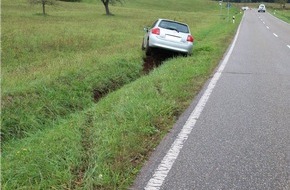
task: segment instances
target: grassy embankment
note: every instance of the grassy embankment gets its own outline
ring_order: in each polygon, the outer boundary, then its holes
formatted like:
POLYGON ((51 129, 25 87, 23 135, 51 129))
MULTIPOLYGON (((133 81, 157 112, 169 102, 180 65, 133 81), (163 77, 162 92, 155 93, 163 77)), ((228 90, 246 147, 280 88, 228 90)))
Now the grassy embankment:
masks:
POLYGON ((95 4, 81 3, 60 3, 54 7, 47 7, 48 16, 44 17, 40 14, 41 6, 29 6, 26 0, 2 0, 2 126, 1 130, 2 146, 2 166, 1 185, 3 189, 126 189, 131 183, 150 152, 158 143, 171 127, 180 113, 187 107, 191 100, 211 74, 229 44, 241 17, 236 10, 231 9, 231 15, 236 14, 237 21, 235 25, 220 18, 218 3, 201 0, 184 0, 177 4, 172 0, 161 1, 155 0, 148 1, 144 0, 127 1, 124 6, 110 7, 115 16, 108 17, 103 15, 104 9, 100 2, 95 4), (144 26, 148 26, 159 17, 175 19, 189 24, 196 41, 192 57, 177 57, 169 59, 146 76, 142 73, 143 55, 140 49, 144 26), (96 101, 94 95, 108 93, 105 97, 96 101))
POLYGON ((285 9, 281 9, 280 5, 274 4, 273 5, 269 7, 268 12, 270 9, 270 13, 280 19, 288 23, 290 23, 290 4, 288 4, 290 3, 286 4, 286 8, 285 9))

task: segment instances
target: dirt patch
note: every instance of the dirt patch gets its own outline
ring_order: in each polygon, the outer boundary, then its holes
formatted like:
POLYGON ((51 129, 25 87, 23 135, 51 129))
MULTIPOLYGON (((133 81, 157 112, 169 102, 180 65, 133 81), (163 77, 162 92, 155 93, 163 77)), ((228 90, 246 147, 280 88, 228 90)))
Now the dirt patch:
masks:
POLYGON ((166 50, 158 49, 153 49, 151 55, 149 55, 143 58, 144 63, 143 66, 143 71, 142 69, 143 74, 147 74, 152 70, 157 67, 163 64, 163 62, 169 59, 180 55, 177 53, 166 50))
POLYGON ((109 92, 108 90, 100 90, 97 89, 93 90, 93 96, 94 102, 97 102, 109 92))

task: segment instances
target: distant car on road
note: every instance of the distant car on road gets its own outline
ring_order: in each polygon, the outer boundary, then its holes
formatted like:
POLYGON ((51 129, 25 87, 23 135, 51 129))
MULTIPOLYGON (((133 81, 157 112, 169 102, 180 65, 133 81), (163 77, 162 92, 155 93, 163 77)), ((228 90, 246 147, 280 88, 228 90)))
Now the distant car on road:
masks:
POLYGON ((258 8, 258 12, 266 12, 266 8, 264 4, 260 4, 258 8))
POLYGON ((242 7, 242 10, 245 11, 249 9, 249 7, 245 6, 246 7, 242 7))
POLYGON ((145 34, 142 43, 142 50, 145 50, 146 54, 146 55, 150 55, 153 48, 159 48, 168 50, 182 53, 187 55, 191 55, 193 46, 194 39, 190 32, 189 26, 187 24, 167 19, 157 19, 150 28, 144 28, 145 34))

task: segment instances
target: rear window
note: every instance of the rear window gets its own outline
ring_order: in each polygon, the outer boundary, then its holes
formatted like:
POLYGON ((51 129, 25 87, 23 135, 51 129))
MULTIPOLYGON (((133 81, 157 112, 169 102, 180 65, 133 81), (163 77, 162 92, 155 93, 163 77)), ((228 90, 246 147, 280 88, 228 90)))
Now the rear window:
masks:
POLYGON ((185 33, 189 33, 189 30, 187 25, 171 21, 162 20, 159 24, 159 27, 162 28, 171 30, 175 30, 179 32, 185 33))

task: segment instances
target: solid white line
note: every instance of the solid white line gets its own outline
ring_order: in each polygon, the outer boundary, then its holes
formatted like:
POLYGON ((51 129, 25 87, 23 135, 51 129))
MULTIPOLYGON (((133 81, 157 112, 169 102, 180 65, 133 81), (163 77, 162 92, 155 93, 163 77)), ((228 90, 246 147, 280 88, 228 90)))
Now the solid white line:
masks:
POLYGON ((278 35, 274 33, 272 34, 276 37, 278 37, 278 35))
POLYGON ((268 14, 277 20, 278 20, 283 23, 287 25, 290 25, 290 24, 284 21, 269 13, 268 14))
MULTIPOLYGON (((240 24, 236 34, 233 42, 227 54, 216 72, 210 82, 207 88, 193 111, 190 115, 182 129, 175 140, 171 146, 169 150, 155 171, 152 177, 148 182, 144 190, 156 190, 160 189, 164 181, 172 167, 189 135, 194 127, 197 120, 201 114, 209 98, 227 63, 235 45, 240 30, 241 24, 240 24)), ((243 22, 243 18, 241 22, 243 22)))

